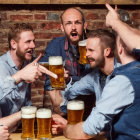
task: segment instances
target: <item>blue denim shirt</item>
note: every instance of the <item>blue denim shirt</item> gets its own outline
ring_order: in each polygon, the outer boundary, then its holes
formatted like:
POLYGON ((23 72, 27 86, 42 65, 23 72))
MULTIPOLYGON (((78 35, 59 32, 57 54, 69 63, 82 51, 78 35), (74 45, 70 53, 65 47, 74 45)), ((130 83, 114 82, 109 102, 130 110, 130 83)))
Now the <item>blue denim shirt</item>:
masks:
MULTIPOLYGON (((62 56, 64 64, 65 64, 66 55, 65 48, 65 42, 66 38, 65 36, 63 37, 59 37, 52 40, 48 45, 45 50, 45 54, 44 55, 40 60, 40 62, 48 62, 49 55, 50 56, 62 56)), ((82 76, 89 72, 90 70, 90 66, 89 64, 87 65, 82 65, 80 66, 80 70, 82 74, 80 75, 82 76)), ((50 84, 50 80, 48 76, 46 76, 46 79, 44 87, 45 90, 52 90, 52 88, 50 84)), ((81 77, 76 75, 70 75, 72 79, 72 83, 74 83, 76 81, 80 80, 81 77)), ((68 44, 68 47, 70 47, 70 44, 68 44)), ((77 59, 79 58, 77 54, 77 59)))
MULTIPOLYGON (((66 105, 69 99, 73 99, 79 95, 85 95, 93 93, 95 93, 96 97, 96 107, 93 108, 92 111, 86 120, 83 125, 83 130, 85 133, 90 135, 97 134, 102 131, 107 130, 107 132, 110 128, 112 119, 114 115, 117 114, 122 111, 123 107, 129 105, 133 102, 134 98, 134 93, 133 88, 128 78, 119 75, 114 78, 110 81, 110 79, 111 75, 107 76, 107 78, 102 78, 105 79, 101 82, 100 77, 101 79, 101 75, 98 69, 94 69, 92 72, 83 77, 80 81, 76 82, 73 86, 69 85, 64 94, 64 98, 65 98, 64 102, 61 104, 61 108, 63 112, 66 112, 66 105), (126 91, 127 88, 127 93, 126 91), (119 100, 120 102, 117 101, 119 100)), ((120 66, 120 64, 115 61, 114 65, 114 69, 120 66)))
MULTIPOLYGON (((105 77, 103 74, 101 74, 100 70, 96 68, 97 69, 93 69, 91 73, 89 73, 74 84, 72 86, 71 83, 68 84, 66 90, 65 88, 65 92, 61 91, 61 93, 63 97, 64 100, 63 101, 61 104, 61 110, 66 113, 66 107, 68 100, 76 98, 78 95, 82 95, 95 94, 96 98, 96 102, 100 99, 103 89, 106 83, 110 80, 110 76, 105 77)), ((116 58, 114 61, 114 68, 115 68, 121 65, 121 64, 116 62, 116 58)))
POLYGON ((17 72, 18 70, 10 54, 10 52, 7 52, 7 53, 1 56, 0 57, 0 67, 1 65, 0 72, 0 117, 2 117, 7 116, 16 112, 20 110, 22 106, 29 105, 31 105, 30 94, 30 84, 28 84, 24 82, 22 82, 16 85, 15 82, 15 81, 11 76, 17 72))

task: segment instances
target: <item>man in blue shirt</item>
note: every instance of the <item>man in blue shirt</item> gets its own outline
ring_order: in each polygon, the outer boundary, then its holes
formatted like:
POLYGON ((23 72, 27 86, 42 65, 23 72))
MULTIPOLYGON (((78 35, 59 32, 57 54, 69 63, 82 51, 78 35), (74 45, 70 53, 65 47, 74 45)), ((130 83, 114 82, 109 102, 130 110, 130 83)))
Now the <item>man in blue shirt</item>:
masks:
POLYGON ((21 118, 20 108, 23 106, 31 105, 30 94, 31 87, 30 84, 31 83, 37 80, 42 74, 43 73, 48 74, 51 76, 56 77, 56 75, 37 63, 41 56, 37 58, 32 62, 31 62, 33 54, 35 47, 35 39, 32 27, 28 24, 24 23, 19 23, 12 25, 9 31, 8 35, 9 51, 1 56, 0 57, 0 66, 1 64, 0 73, 0 123, 1 125, 5 125, 9 127, 13 127, 21 118), (8 117, 8 122, 7 120, 7 116, 10 116, 8 117), (14 114, 14 118, 13 116, 12 114, 14 114), (2 122, 1 120, 2 117, 2 122))
MULTIPOLYGON (((81 10, 80 10, 76 8, 68 8, 62 13, 61 18, 61 30, 64 32, 65 36, 56 38, 51 41, 46 48, 44 56, 39 60, 42 61, 48 61, 49 56, 62 56, 64 64, 66 81, 67 84, 70 80, 72 84, 73 83, 79 80, 81 77, 87 73, 88 73, 89 67, 89 65, 83 65, 78 63, 79 57, 78 44, 79 40, 85 39, 84 38, 84 30, 86 30, 86 28, 87 24, 86 24, 84 15, 81 10)), ((54 102, 53 102, 57 95, 60 94, 60 90, 55 90, 51 88, 50 83, 49 77, 46 78, 46 79, 44 88, 47 94, 49 94, 52 100, 53 106, 54 106, 54 110, 56 109, 57 111, 57 106, 59 109, 59 100, 57 100, 54 102)))
MULTIPOLYGON (((94 137, 98 134, 102 134, 102 132, 106 133, 110 129, 110 137, 107 139, 116 140, 133 140, 140 139, 139 131, 140 129, 140 118, 139 120, 140 112, 139 108, 140 104, 140 96, 139 92, 140 88, 139 86, 140 82, 140 73, 139 69, 140 65, 140 62, 136 60, 136 58, 127 51, 125 43, 121 40, 119 36, 117 36, 117 42, 116 55, 119 59, 123 66, 116 68, 110 76, 110 80, 106 81, 106 85, 103 90, 100 99, 96 103, 96 107, 93 108, 91 113, 87 119, 83 122, 78 123, 75 125, 67 125, 67 121, 62 118, 54 117, 54 119, 59 126, 63 129, 64 134, 67 138, 74 139, 88 139, 94 137)), ((95 40, 91 44, 91 40, 95 39, 90 35, 87 42, 87 57, 92 60, 89 61, 91 66, 96 66, 94 65, 99 63, 98 59, 104 57, 106 55, 100 53, 102 49, 99 45, 95 47, 94 45, 96 42, 95 40), (99 53, 100 57, 97 55, 99 53)), ((107 70, 107 66, 112 66, 107 62, 102 59, 103 65, 99 65, 100 70, 104 72, 108 72, 107 70)), ((74 92, 74 87, 72 91, 71 88, 69 93, 73 95, 66 95, 70 98, 72 98, 79 93, 74 92)), ((52 133, 57 133, 57 127, 55 126, 52 133)), ((107 53, 108 51, 103 50, 107 53)), ((92 81, 89 82, 93 83, 92 81)))

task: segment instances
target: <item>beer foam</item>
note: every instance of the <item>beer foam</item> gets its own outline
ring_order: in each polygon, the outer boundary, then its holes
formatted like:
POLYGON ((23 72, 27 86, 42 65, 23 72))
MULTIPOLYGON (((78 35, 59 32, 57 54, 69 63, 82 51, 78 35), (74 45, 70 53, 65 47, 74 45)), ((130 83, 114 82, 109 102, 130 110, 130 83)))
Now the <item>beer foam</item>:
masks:
POLYGON ((86 44, 87 40, 83 40, 78 42, 78 46, 86 46, 86 44))
POLYGON ((80 110, 84 109, 84 102, 82 101, 69 101, 67 105, 67 109, 72 110, 80 110))
POLYGON ((49 59, 49 65, 62 65, 63 63, 62 57, 60 56, 50 56, 49 59))
POLYGON ((29 115, 25 114, 22 114, 21 117, 24 118, 28 119, 33 118, 35 118, 35 114, 27 114, 29 115))
POLYGON ((26 115, 35 114, 37 109, 37 107, 33 106, 24 106, 26 107, 22 107, 21 110, 22 114, 26 115))
POLYGON ((51 118, 52 114, 51 110, 50 109, 40 108, 42 109, 38 109, 36 113, 36 117, 39 118, 51 118))

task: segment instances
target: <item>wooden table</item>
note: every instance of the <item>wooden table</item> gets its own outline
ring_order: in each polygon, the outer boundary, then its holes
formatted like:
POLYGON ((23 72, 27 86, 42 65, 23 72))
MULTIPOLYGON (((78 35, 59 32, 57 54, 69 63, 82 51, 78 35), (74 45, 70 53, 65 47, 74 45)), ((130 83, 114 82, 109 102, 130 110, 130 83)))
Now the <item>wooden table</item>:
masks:
MULTIPOLYGON (((21 137, 21 133, 14 133, 10 134, 10 140, 22 140, 21 137)), ((52 137, 51 140, 69 140, 63 136, 54 136, 56 137, 52 137)), ((32 140, 38 140, 36 139, 38 138, 34 139, 32 140)))
MULTIPOLYGON (((21 137, 21 133, 14 133, 10 134, 10 140, 22 140, 21 137)), ((69 140, 63 136, 54 136, 50 139, 53 140, 69 140)), ((94 139, 91 140, 107 140, 105 138, 100 136, 101 137, 98 137, 94 139)), ((34 139, 32 140, 36 140, 38 139, 34 139)))

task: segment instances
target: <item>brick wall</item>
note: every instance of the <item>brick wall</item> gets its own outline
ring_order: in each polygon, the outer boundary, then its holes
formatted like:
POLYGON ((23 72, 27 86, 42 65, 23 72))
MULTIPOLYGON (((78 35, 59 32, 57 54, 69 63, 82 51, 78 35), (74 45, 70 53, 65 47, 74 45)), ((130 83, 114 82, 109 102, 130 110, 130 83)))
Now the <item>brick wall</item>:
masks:
MULTIPOLYGON (((11 24, 17 22, 28 22, 33 26, 36 39, 36 51, 38 55, 40 51, 41 52, 44 52, 44 50, 49 42, 49 41, 55 37, 62 36, 63 34, 60 29, 59 18, 60 15, 63 10, 69 7, 76 6, 81 7, 83 12, 84 12, 86 19, 88 23, 88 27, 89 29, 93 29, 105 27, 104 20, 105 22, 105 18, 107 11, 104 5, 99 6, 99 5, 94 6, 92 5, 0 5, 0 18, 1 16, 0 23, 0 56, 8 50, 7 35, 8 29, 10 25, 11 24)), ((39 80, 33 84, 32 85, 32 99, 33 105, 35 105, 42 108, 44 95, 43 92, 44 79, 40 79, 42 80, 39 80)), ((118 6, 121 8, 127 10, 130 14, 131 19, 133 20, 135 24, 139 25, 140 21, 140 8, 139 6, 135 6, 131 5, 133 6, 118 6)), ((51 103, 50 101, 47 97, 47 101, 46 105, 50 107, 51 103)), ((45 97, 46 99, 46 94, 45 97)))

